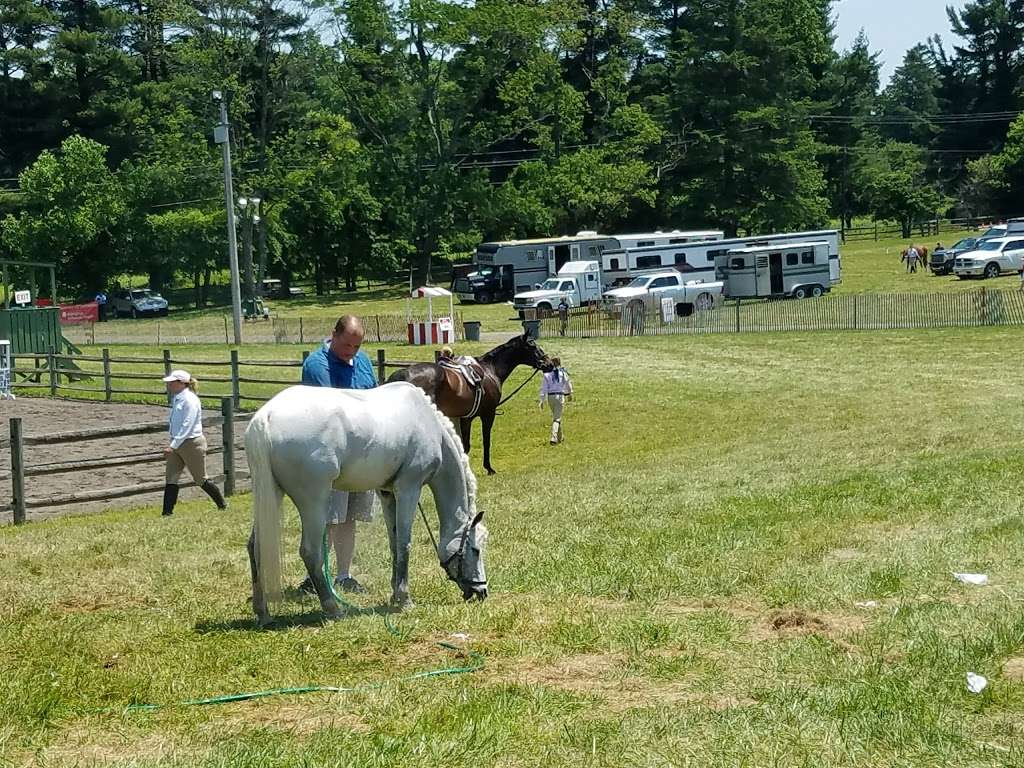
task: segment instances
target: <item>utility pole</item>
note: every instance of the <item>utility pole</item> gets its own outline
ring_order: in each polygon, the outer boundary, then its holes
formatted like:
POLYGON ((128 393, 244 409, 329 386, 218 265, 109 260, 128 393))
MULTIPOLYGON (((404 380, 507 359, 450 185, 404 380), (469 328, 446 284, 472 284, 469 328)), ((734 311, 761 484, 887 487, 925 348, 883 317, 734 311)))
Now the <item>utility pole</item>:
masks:
POLYGON ((234 208, 229 129, 226 98, 221 91, 213 91, 213 98, 220 106, 220 123, 215 128, 214 141, 222 146, 228 239, 228 249, 231 285, 234 344, 237 346, 242 344, 241 319, 241 295, 234 208))

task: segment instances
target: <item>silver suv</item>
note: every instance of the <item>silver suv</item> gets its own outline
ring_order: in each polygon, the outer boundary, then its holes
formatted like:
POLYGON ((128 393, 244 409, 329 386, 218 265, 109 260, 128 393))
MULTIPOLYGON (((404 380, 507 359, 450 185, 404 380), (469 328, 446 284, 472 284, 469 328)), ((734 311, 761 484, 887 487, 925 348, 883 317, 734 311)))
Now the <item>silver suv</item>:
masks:
POLYGON ((128 317, 135 318, 148 315, 153 316, 166 316, 168 312, 168 303, 166 299, 148 289, 123 289, 114 291, 109 302, 110 310, 113 317, 128 317))

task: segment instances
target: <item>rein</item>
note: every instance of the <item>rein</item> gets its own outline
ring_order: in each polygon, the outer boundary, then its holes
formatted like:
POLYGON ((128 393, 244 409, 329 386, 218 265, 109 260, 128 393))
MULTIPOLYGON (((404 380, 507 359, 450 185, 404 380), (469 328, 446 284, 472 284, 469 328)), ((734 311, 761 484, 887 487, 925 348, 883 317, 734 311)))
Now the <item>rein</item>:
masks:
POLYGON ((513 397, 535 377, 540 372, 541 368, 535 368, 533 374, 509 395, 498 402, 496 408, 499 407, 513 397))

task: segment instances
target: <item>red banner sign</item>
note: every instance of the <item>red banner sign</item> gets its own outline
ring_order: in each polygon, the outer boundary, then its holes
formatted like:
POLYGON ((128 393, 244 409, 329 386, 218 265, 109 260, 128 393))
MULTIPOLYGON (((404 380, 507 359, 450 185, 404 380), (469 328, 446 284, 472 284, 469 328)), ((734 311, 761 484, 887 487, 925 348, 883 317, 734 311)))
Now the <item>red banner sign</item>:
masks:
POLYGON ((60 322, 64 325, 85 324, 99 321, 99 305, 95 301, 90 303, 71 305, 62 305, 60 309, 60 322))

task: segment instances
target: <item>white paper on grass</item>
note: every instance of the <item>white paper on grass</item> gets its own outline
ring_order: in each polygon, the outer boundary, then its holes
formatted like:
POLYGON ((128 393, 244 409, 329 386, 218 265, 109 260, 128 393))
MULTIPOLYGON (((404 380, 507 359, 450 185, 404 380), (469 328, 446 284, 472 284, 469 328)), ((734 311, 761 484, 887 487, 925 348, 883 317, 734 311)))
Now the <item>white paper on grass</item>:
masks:
POLYGON ((855 607, 867 609, 872 609, 878 607, 878 602, 874 600, 869 600, 867 601, 859 602, 855 602, 855 607))
POLYGON ((987 679, 985 677, 969 671, 966 676, 967 680, 967 687, 970 692, 975 694, 979 694, 987 687, 988 683, 987 679))
POLYGON ((988 578, 987 574, 966 573, 953 573, 954 578, 964 583, 974 585, 986 585, 988 582, 988 578))

